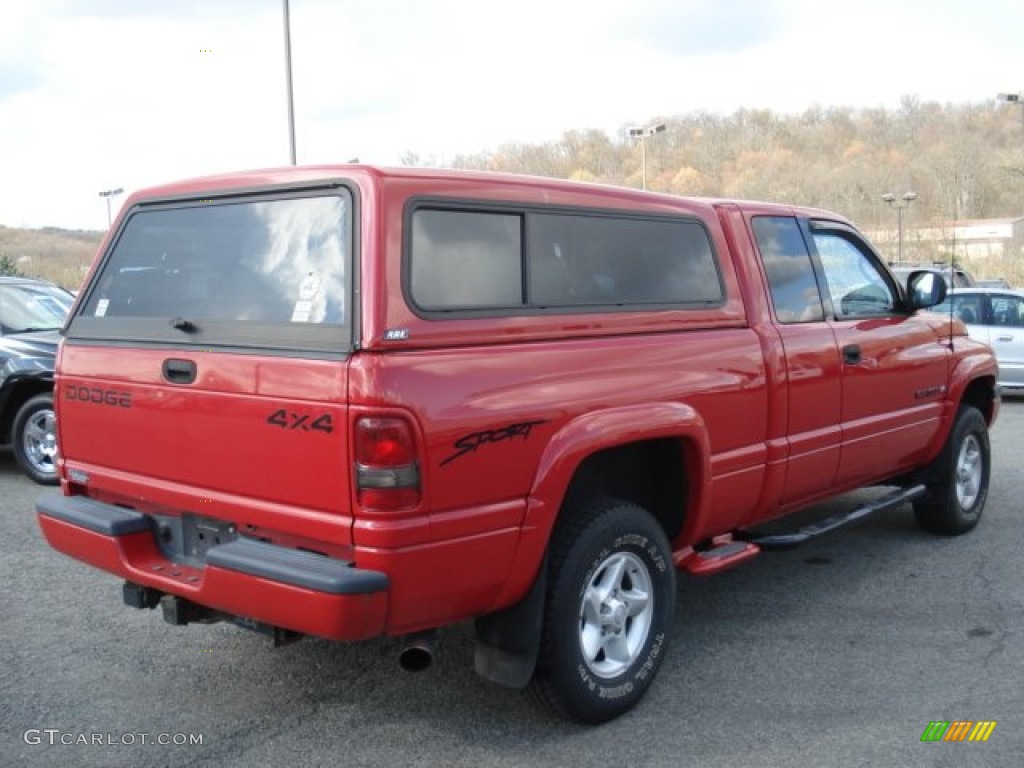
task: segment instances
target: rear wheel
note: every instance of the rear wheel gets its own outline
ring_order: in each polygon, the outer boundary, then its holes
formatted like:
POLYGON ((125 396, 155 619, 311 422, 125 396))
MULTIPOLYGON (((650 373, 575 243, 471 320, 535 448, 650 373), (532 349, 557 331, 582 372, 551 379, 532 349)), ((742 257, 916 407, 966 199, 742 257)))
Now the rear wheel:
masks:
POLYGON ((667 651, 675 607, 675 575, 670 548, 663 530, 649 513, 634 504, 603 498, 566 511, 567 519, 556 529, 551 546, 550 570, 541 651, 531 690, 536 697, 562 715, 582 722, 599 723, 616 717, 636 705, 654 678, 667 651))
POLYGON ((56 484, 57 478, 56 422, 52 395, 48 393, 33 396, 21 406, 14 418, 12 432, 12 444, 15 460, 25 474, 37 483, 48 485, 56 484))
POLYGON ((979 522, 987 497, 990 472, 990 447, 987 425, 981 413, 972 406, 961 406, 946 444, 927 473, 932 479, 927 497, 914 504, 915 519, 922 529, 936 534, 957 535, 971 530, 979 522))

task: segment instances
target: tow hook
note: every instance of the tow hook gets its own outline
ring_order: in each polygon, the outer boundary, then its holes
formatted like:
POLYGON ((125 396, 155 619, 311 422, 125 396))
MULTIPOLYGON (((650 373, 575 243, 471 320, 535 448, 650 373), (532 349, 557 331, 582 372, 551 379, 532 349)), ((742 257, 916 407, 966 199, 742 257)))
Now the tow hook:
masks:
POLYGON ((123 585, 122 595, 125 604, 136 609, 154 609, 160 602, 163 593, 157 590, 130 582, 126 581, 123 585))

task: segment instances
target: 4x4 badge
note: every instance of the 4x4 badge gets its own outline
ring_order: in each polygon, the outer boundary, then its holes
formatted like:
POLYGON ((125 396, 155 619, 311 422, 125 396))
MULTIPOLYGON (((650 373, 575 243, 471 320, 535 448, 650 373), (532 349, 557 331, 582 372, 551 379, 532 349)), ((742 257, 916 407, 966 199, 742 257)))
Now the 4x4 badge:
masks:
POLYGON ((290 412, 285 409, 278 409, 267 417, 266 423, 286 430, 315 431, 331 433, 334 429, 331 415, 326 413, 315 416, 311 414, 302 414, 290 412))

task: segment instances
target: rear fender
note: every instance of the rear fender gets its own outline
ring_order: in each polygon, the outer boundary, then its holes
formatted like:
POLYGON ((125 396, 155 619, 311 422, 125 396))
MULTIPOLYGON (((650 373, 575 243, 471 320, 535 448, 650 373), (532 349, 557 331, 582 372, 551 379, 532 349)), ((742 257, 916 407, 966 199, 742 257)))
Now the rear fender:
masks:
POLYGON ((527 508, 512 572, 494 605, 495 609, 503 608, 522 599, 536 579, 548 542, 570 484, 577 469, 588 456, 606 449, 641 441, 660 438, 674 438, 690 443, 691 450, 684 451, 686 467, 680 469, 687 474, 688 497, 684 532, 693 528, 704 515, 708 497, 707 486, 711 475, 709 438, 702 418, 692 407, 679 403, 651 403, 611 408, 587 413, 569 421, 554 434, 541 456, 527 503, 527 508))

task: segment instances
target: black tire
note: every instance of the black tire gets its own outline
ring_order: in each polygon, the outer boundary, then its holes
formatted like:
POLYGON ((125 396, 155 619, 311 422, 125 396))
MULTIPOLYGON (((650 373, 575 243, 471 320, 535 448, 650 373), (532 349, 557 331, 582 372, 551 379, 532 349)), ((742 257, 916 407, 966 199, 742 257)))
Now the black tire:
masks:
POLYGON ((669 542, 656 520, 645 509, 627 502, 601 498, 564 510, 550 547, 549 576, 540 654, 530 691, 535 698, 564 717, 588 723, 602 723, 625 713, 640 700, 656 675, 669 646, 676 599, 675 573, 669 542))
POLYGON ((29 399, 18 409, 13 422, 11 440, 15 460, 24 473, 35 482, 45 485, 53 485, 57 483, 56 427, 53 399, 51 393, 42 393, 29 399))
POLYGON ((959 535, 973 529, 980 520, 987 498, 990 473, 990 446, 987 425, 981 413, 974 407, 962 405, 945 446, 926 473, 929 483, 928 494, 914 505, 915 520, 923 530, 940 535, 959 535))

